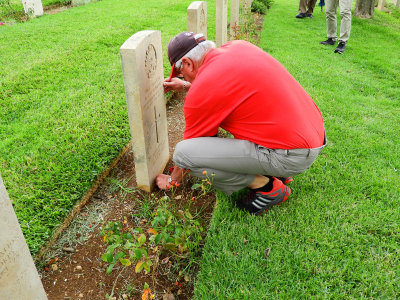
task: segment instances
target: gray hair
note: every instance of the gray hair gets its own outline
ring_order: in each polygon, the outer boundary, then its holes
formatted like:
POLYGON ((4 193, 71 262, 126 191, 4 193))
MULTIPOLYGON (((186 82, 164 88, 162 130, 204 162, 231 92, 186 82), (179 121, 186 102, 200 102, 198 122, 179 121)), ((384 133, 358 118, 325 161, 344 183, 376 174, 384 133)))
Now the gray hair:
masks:
POLYGON ((216 48, 216 44, 212 41, 208 40, 205 41, 200 43, 195 47, 192 49, 179 60, 175 63, 175 67, 179 69, 182 67, 182 58, 185 57, 197 62, 199 62, 209 50, 214 49, 216 48))

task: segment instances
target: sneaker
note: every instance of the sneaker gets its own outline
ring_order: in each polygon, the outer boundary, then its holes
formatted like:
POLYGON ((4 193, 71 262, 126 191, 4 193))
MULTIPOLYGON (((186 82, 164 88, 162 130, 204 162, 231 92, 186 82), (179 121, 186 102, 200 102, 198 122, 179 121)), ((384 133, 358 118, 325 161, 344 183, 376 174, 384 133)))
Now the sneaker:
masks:
POLYGON ((307 13, 306 12, 305 17, 309 18, 313 18, 313 17, 312 13, 307 13))
POLYGON ((272 176, 273 182, 273 187, 271 191, 267 192, 250 190, 250 192, 244 197, 240 199, 236 202, 236 206, 240 209, 245 210, 252 214, 256 215, 260 215, 266 212, 270 208, 275 205, 277 205, 287 200, 291 192, 290 188, 284 185, 282 181, 272 176))
POLYGON ((337 47, 334 51, 334 53, 336 53, 343 54, 345 50, 346 44, 346 43, 341 41, 341 43, 340 41, 337 47))
POLYGON ((335 45, 336 41, 335 41, 331 38, 329 38, 325 41, 320 42, 320 44, 327 45, 335 45))
POLYGON ((278 177, 278 179, 282 181, 284 185, 285 184, 286 185, 292 182, 293 182, 294 179, 291 177, 278 177))
POLYGON ((305 13, 301 13, 301 12, 297 14, 296 17, 297 18, 305 18, 306 16, 306 14, 305 13))

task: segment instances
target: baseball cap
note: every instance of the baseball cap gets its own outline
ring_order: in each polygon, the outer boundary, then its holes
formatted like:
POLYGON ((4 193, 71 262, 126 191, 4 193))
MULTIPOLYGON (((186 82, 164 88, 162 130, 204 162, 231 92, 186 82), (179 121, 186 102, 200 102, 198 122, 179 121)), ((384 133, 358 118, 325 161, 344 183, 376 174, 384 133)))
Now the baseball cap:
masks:
POLYGON ((177 73, 175 67, 175 63, 181 59, 186 54, 192 49, 200 43, 207 40, 206 39, 203 34, 199 33, 187 32, 182 32, 174 37, 168 44, 168 56, 170 63, 172 67, 170 78, 176 77, 177 73))

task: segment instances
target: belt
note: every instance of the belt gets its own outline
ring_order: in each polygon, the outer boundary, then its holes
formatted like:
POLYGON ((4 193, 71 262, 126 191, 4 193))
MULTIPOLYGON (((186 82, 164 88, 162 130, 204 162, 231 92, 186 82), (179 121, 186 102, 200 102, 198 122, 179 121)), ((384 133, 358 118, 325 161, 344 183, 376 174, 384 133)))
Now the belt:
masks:
POLYGON ((315 156, 319 155, 322 151, 324 147, 325 146, 321 146, 321 147, 309 149, 298 148, 292 149, 272 149, 272 151, 277 152, 275 153, 291 156, 303 156, 301 157, 315 156))
POLYGON ((326 145, 328 143, 325 135, 323 145, 320 147, 308 149, 304 148, 286 149, 272 149, 272 151, 274 151, 279 154, 288 155, 307 157, 310 156, 316 156, 320 154, 326 145))

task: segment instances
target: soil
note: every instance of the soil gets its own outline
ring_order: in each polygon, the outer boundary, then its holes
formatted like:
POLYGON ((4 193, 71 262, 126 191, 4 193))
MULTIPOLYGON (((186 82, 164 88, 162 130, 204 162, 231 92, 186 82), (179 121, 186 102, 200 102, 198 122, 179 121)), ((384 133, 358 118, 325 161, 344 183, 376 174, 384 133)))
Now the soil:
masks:
MULTIPOLYGON (((138 220, 134 215, 139 208, 137 199, 142 200, 149 194, 138 191, 127 193, 120 189, 115 189, 115 182, 123 183, 124 187, 134 190, 135 184, 135 171, 132 151, 128 151, 120 160, 109 176, 100 186, 78 215, 74 217, 74 222, 67 228, 52 249, 45 256, 41 272, 42 282, 49 300, 74 299, 109 299, 105 296, 113 294, 112 299, 142 299, 144 283, 148 284, 156 299, 190 299, 193 294, 194 273, 187 277, 182 274, 183 266, 177 266, 172 259, 165 254, 161 254, 157 269, 146 275, 142 272, 138 274, 134 272, 134 266, 124 268, 120 265, 110 275, 106 274, 107 265, 101 258, 106 251, 107 245, 100 234, 101 227, 111 221, 127 221, 126 228, 136 226, 138 220)), ((182 139, 184 127, 183 110, 183 100, 171 100, 167 110, 170 152, 173 153, 174 146, 182 139)), ((205 229, 211 216, 215 200, 214 192, 201 197, 196 197, 196 201, 191 204, 191 210, 205 209, 201 215, 201 223, 205 229)), ((192 200, 192 192, 188 183, 177 189, 172 196, 170 192, 154 191, 155 197, 161 197, 166 194, 176 199, 177 209, 187 206, 187 202, 192 200), (190 194, 190 199, 184 196, 190 194)), ((146 227, 145 220, 141 220, 144 230, 146 227)), ((171 161, 166 169, 172 165, 171 161)))

